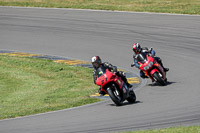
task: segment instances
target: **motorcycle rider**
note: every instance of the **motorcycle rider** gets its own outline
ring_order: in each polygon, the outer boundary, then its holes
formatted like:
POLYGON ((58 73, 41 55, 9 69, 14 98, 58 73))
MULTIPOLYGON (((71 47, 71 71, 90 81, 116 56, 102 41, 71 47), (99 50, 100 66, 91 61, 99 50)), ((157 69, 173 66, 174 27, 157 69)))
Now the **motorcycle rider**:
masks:
MULTIPOLYGON (((137 55, 143 52, 151 54, 152 58, 153 56, 154 58, 163 68, 165 72, 169 71, 169 68, 165 68, 163 65, 162 60, 158 57, 155 56, 156 52, 154 51, 152 47, 149 49, 146 47, 141 47, 139 43, 134 43, 133 46, 133 57, 135 66, 140 69, 139 66, 138 62, 137 61, 137 55)), ((140 70, 140 76, 143 78, 147 78, 142 70, 140 70)))
MULTIPOLYGON (((102 63, 101 58, 98 56, 94 56, 93 58, 92 56, 91 62, 93 66, 94 70, 93 68, 93 74, 94 84, 96 84, 97 76, 97 70, 99 67, 103 67, 107 68, 110 72, 111 71, 115 72, 117 76, 121 77, 121 78, 127 85, 127 87, 131 88, 132 86, 133 85, 129 84, 126 78, 125 73, 121 71, 117 71, 117 67, 112 65, 113 64, 111 64, 107 62, 102 63)), ((99 91, 98 91, 101 96, 105 95, 105 92, 100 90, 102 89, 100 88, 99 87, 99 91)))

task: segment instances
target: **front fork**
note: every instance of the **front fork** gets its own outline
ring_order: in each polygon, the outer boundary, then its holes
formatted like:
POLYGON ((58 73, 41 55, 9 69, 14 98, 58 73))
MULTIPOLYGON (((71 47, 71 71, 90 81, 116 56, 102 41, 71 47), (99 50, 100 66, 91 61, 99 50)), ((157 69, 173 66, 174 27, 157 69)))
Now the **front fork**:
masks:
MULTIPOLYGON (((164 79, 162 80, 166 80, 166 75, 162 66, 157 63, 153 65, 159 69, 157 70, 158 69, 153 70, 155 69, 151 70, 149 78, 150 77, 153 83, 155 80, 153 77, 153 74, 156 72, 160 73, 158 74, 164 79)), ((146 75, 148 75, 146 71, 145 74, 146 75)))
MULTIPOLYGON (((158 68, 161 72, 163 74, 159 76, 163 76, 162 77, 165 82, 166 78, 166 72, 165 74, 164 70, 162 66, 158 64, 158 68)), ((159 73, 160 75, 160 72, 159 73)))
POLYGON ((116 84, 112 84, 112 89, 115 96, 120 100, 121 100, 120 92, 119 91, 115 85, 116 84))

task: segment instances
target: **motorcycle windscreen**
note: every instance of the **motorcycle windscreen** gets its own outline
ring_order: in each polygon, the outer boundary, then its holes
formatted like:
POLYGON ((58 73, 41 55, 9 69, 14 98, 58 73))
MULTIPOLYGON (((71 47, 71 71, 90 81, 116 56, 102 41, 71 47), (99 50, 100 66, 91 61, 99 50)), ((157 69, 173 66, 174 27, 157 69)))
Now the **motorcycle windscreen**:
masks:
POLYGON ((106 73, 106 68, 102 66, 103 67, 99 67, 96 71, 97 75, 97 77, 99 77, 106 73))
POLYGON ((136 61, 143 63, 143 65, 146 61, 147 60, 146 53, 140 53, 142 54, 138 54, 136 59, 138 60, 136 61))

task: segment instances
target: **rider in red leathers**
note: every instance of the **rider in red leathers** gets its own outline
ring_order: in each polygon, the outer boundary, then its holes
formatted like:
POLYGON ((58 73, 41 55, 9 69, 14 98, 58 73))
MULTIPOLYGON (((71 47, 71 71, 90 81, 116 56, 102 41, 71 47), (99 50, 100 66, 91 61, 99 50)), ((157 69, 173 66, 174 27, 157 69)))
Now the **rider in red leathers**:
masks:
MULTIPOLYGON (((96 85, 97 76, 97 72, 96 70, 100 67, 105 67, 110 71, 111 71, 115 72, 117 76, 121 77, 122 80, 126 83, 129 88, 133 87, 131 86, 133 85, 129 84, 126 78, 125 73, 121 71, 117 71, 117 67, 112 65, 113 64, 111 64, 107 62, 102 63, 102 62, 99 56, 96 56, 92 57, 92 62, 91 60, 94 69, 93 72, 93 76, 94 82, 96 85)), ((101 95, 105 95, 105 92, 101 91, 101 88, 99 88, 99 94, 101 95)))

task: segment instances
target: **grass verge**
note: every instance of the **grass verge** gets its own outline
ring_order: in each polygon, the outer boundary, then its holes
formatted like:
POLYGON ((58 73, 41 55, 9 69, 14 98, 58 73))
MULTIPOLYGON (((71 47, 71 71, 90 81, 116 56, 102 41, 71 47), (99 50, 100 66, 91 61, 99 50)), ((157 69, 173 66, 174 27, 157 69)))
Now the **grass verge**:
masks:
POLYGON ((168 13, 189 14, 200 14, 200 0, 0 0, 0 5, 3 6, 15 6, 36 7, 48 7, 65 8, 69 8, 88 9, 111 10, 127 11, 148 12, 157 12, 168 13))
POLYGON ((117 132, 120 133, 200 133, 200 126, 188 126, 186 127, 176 127, 163 129, 155 130, 151 130, 137 131, 122 132, 117 132))
POLYGON ((97 86, 94 85, 92 78, 92 70, 88 68, 66 65, 67 64, 56 63, 51 60, 47 60, 36 58, 23 57, 19 57, 5 56, 1 55, 0 58, 0 119, 11 118, 15 117, 28 115, 62 109, 74 107, 99 101, 99 99, 93 98, 88 97, 97 91, 97 86))

